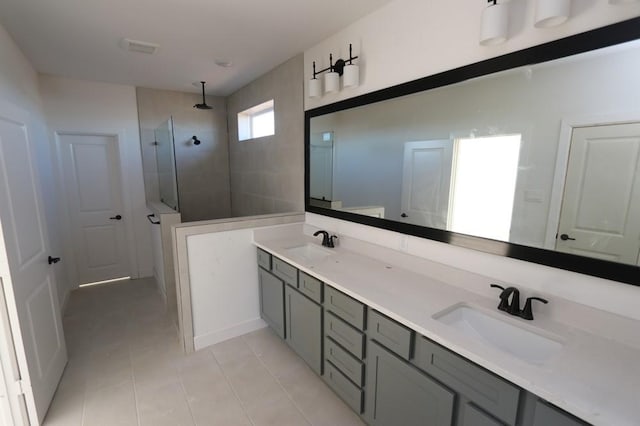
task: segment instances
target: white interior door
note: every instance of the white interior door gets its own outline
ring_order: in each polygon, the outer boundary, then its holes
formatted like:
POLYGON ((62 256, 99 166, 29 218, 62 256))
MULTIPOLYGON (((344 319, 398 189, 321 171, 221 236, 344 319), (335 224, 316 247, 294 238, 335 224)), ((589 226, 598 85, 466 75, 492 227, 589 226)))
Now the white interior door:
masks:
POLYGON ((129 256, 123 212, 123 201, 120 177, 121 173, 119 161, 118 137, 109 135, 75 134, 60 134, 59 138, 62 154, 65 188, 71 222, 75 259, 79 282, 81 284, 120 278, 129 276, 129 256))
POLYGON ((27 114, 7 106, 0 106, 0 221, 1 225, 0 240, 0 275, 20 373, 20 383, 32 424, 42 421, 61 377, 67 358, 53 265, 48 260, 50 254, 41 200, 33 149, 27 126, 27 114))
POLYGON ((624 263, 637 264, 640 247, 640 123, 575 128, 572 134, 571 145, 557 240, 556 250, 624 263))
POLYGON ((453 142, 449 140, 424 141, 406 142, 404 146, 404 154, 402 196, 401 204, 402 208, 402 216, 400 220, 410 223, 425 226, 446 229, 452 165, 453 142))

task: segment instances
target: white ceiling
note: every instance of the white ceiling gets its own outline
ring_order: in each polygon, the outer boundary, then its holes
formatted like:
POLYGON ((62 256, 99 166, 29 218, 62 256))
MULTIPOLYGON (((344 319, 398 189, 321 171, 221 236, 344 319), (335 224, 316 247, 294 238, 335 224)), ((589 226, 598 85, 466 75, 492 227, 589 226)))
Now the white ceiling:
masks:
POLYGON ((13 37, 38 72, 66 77, 172 90, 198 92, 192 82, 207 80, 207 94, 227 95, 295 55, 302 52, 361 17, 385 4, 391 0, 48 0, 0 0, 0 22, 13 37), (159 44, 161 48, 153 55, 136 54, 124 50, 118 46, 122 37, 159 44), (230 68, 215 66, 215 60, 231 61, 234 65, 230 68))

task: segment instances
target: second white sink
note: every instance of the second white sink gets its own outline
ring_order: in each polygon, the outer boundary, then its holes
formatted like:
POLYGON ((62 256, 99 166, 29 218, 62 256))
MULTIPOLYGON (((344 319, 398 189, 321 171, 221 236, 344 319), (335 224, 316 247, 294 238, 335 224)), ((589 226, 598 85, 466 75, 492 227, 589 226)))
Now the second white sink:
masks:
POLYGON ((499 313, 493 315, 464 304, 458 304, 432 317, 437 320, 453 327, 475 340, 499 349, 527 362, 534 364, 542 364, 555 355, 561 352, 563 346, 557 339, 546 336, 523 327, 513 324, 505 318, 501 318, 499 313))
POLYGON ((315 244, 307 243, 302 245, 291 247, 285 249, 288 254, 301 257, 310 262, 317 262, 323 260, 328 257, 334 254, 334 253, 315 244))

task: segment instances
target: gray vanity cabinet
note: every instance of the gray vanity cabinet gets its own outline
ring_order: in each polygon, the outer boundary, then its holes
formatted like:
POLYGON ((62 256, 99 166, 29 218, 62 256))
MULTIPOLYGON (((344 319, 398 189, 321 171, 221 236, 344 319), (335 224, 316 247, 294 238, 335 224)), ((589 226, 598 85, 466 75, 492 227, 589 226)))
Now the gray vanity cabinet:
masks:
POLYGON ((383 348, 375 342, 370 341, 367 357, 366 419, 371 425, 436 426, 451 426, 453 418, 455 394, 410 364, 383 348))
POLYGON ((287 285, 285 289, 286 335, 286 340, 289 345, 299 356, 303 358, 312 369, 318 374, 322 374, 322 307, 293 288, 287 285))
POLYGON ((281 338, 285 339, 284 293, 284 282, 259 266, 259 293, 261 317, 281 338))
POLYGON ((586 426, 587 424, 557 408, 556 408, 539 400, 536 403, 534 417, 532 426, 586 426))

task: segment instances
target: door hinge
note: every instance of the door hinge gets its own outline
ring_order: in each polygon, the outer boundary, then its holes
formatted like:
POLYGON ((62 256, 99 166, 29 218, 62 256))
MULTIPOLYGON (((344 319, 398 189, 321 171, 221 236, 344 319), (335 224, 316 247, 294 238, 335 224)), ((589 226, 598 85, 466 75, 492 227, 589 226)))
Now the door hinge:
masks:
POLYGON ((28 386, 24 381, 25 380, 16 380, 13 387, 12 392, 13 390, 14 395, 22 395, 26 394, 24 389, 28 386))

